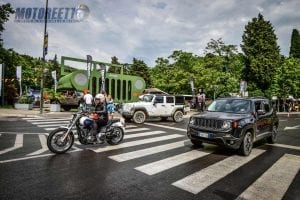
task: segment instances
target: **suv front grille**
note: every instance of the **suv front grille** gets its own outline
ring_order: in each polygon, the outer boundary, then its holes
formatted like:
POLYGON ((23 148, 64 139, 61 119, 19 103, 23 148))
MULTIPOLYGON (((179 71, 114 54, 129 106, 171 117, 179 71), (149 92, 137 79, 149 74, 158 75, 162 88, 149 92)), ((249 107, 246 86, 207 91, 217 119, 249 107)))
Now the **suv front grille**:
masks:
POLYGON ((199 126, 204 128, 215 129, 221 129, 223 122, 222 120, 209 119, 197 118, 196 117, 195 124, 193 125, 199 126))

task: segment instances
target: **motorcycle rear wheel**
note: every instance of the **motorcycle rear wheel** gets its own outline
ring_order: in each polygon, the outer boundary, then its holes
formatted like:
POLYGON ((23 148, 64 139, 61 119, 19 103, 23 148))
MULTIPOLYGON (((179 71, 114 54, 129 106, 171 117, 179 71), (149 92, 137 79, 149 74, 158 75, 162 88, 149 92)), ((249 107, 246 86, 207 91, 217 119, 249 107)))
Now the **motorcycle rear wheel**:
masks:
POLYGON ((67 131, 69 129, 65 128, 58 128, 51 132, 47 138, 47 145, 50 151, 54 152, 52 153, 60 154, 64 153, 69 150, 72 146, 74 142, 74 136, 72 132, 69 133, 64 142, 60 140, 67 131))
POLYGON ((123 139, 124 135, 124 132, 122 128, 118 127, 114 127, 111 133, 110 134, 112 135, 110 139, 107 139, 107 143, 111 145, 116 145, 120 143, 123 139))

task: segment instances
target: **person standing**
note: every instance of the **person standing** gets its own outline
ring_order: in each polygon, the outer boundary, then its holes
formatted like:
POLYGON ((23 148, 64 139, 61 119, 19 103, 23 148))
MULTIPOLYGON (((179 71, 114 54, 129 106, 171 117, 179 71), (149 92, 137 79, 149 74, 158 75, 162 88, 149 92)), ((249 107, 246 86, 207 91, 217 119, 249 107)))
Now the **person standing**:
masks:
POLYGON ((113 100, 110 94, 109 96, 108 94, 107 99, 107 104, 108 118, 109 120, 113 119, 113 115, 114 113, 115 107, 113 103, 113 100))
POLYGON ((84 99, 85 109, 88 111, 90 111, 93 103, 93 97, 90 93, 88 89, 86 92, 86 93, 83 98, 84 99))

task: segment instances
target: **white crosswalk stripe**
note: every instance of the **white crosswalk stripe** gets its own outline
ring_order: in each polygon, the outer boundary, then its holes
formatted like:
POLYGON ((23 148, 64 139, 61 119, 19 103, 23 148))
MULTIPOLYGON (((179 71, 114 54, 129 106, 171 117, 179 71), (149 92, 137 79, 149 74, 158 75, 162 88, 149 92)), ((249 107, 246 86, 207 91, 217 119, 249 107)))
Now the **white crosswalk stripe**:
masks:
POLYGON ((31 156, 40 154, 45 152, 48 151, 46 136, 44 135, 39 135, 38 134, 41 145, 42 148, 34 152, 27 154, 27 156, 31 156))
POLYGON ((258 149, 253 149, 253 150, 250 155, 246 157, 240 156, 235 155, 225 159, 197 172, 186 177, 171 184, 177 187, 192 193, 195 194, 199 193, 201 191, 210 185, 214 183, 227 175, 240 167, 255 158, 266 151, 258 149))
POLYGON ((161 172, 174 167, 188 162, 199 158, 209 154, 213 152, 211 151, 206 151, 208 152, 202 151, 193 150, 191 151, 174 156, 161 160, 151 163, 137 167, 135 169, 140 171, 149 175, 153 175, 161 172))
POLYGON ((129 142, 125 142, 115 146, 105 146, 98 148, 90 148, 90 150, 92 150, 98 153, 101 152, 109 151, 124 148, 129 147, 136 146, 144 144, 152 143, 157 142, 174 139, 177 138, 184 137, 183 135, 177 134, 172 134, 170 135, 164 136, 147 139, 142 140, 138 140, 129 142))
POLYGON ((108 157, 116 161, 121 162, 138 158, 166 151, 171 150, 177 148, 183 147, 185 146, 185 142, 187 142, 187 140, 183 141, 182 141, 171 143, 164 145, 157 146, 144 149, 130 152, 129 153, 125 153, 112 156, 108 157))
POLYGON ((263 199, 267 200, 271 199, 275 200, 278 199, 278 200, 282 199, 287 190, 300 168, 300 156, 285 154, 270 168, 258 179, 239 196, 238 199, 263 199))

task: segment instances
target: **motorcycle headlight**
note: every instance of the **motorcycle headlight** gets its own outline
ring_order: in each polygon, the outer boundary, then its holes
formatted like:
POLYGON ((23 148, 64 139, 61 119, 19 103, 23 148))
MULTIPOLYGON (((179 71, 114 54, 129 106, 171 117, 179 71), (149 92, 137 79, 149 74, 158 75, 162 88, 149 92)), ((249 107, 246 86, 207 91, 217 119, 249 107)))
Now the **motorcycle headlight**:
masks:
POLYGON ((223 121, 222 128, 225 129, 230 129, 231 127, 232 121, 228 120, 224 120, 226 121, 223 121))

